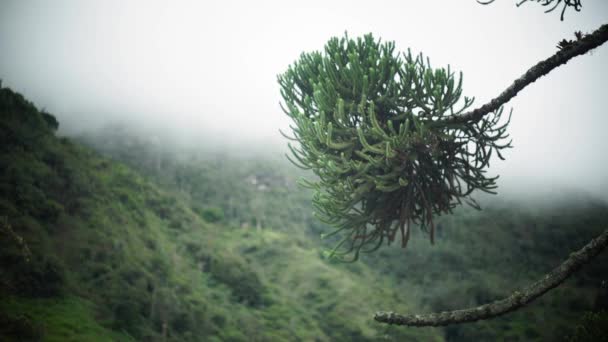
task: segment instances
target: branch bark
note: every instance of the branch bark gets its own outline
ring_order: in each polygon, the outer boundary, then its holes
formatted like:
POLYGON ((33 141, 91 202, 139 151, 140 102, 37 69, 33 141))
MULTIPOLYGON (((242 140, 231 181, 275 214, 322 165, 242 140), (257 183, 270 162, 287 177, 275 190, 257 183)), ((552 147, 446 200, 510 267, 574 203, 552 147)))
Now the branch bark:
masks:
POLYGON ((594 258, 608 246, 608 228, 579 251, 573 253, 560 265, 547 274, 543 278, 529 286, 513 293, 509 297, 476 307, 466 309, 421 315, 402 315, 391 312, 379 312, 375 314, 374 319, 382 323, 413 326, 443 326, 451 324, 464 323, 487 319, 502 315, 520 308, 546 293, 559 285, 582 266, 594 258))
POLYGON ((479 121, 484 115, 497 110, 503 105, 511 99, 516 96, 518 92, 541 77, 547 74, 552 70, 566 63, 571 59, 577 56, 584 54, 593 49, 605 43, 608 39, 608 24, 604 24, 594 32, 570 43, 567 47, 563 48, 552 56, 538 63, 526 72, 496 98, 478 108, 460 115, 450 117, 445 120, 449 123, 462 123, 472 121, 479 121))

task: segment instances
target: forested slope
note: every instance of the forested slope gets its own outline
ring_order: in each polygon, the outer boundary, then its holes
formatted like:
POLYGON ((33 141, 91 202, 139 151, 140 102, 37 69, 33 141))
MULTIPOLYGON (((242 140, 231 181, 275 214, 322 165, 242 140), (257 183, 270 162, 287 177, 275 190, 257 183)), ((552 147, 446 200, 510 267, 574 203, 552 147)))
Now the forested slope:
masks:
POLYGON ((565 284, 525 310, 496 320, 446 328, 411 328, 382 326, 371 319, 375 311, 421 312, 454 309, 495 299, 541 276, 608 225, 607 204, 580 195, 537 208, 524 203, 498 201, 484 204, 484 211, 463 208, 439 220, 436 246, 431 246, 422 234, 415 234, 406 250, 391 246, 350 265, 324 259, 322 250, 331 246, 318 237, 326 228, 313 218, 309 192, 295 186, 302 172, 274 158, 233 156, 229 151, 204 152, 180 147, 162 139, 128 129, 103 131, 74 140, 56 137, 57 121, 11 90, 2 87, 0 95, 0 340, 87 341, 91 340, 208 341, 496 340, 561 339, 575 332, 583 314, 593 309, 600 281, 607 278, 606 253, 565 284))
POLYGON ((274 203, 261 203, 276 208, 262 221, 255 217, 255 197, 246 198, 264 188, 249 180, 233 179, 216 165, 207 165, 210 179, 206 179, 203 172, 196 184, 201 187, 213 180, 215 192, 194 197, 187 196, 178 188, 157 186, 124 164, 107 158, 80 144, 54 135, 58 124, 52 115, 39 111, 21 95, 3 87, 0 91, 1 138, 0 167, 0 214, 3 218, 0 255, 1 274, 0 339, 18 340, 39 338, 54 341, 121 340, 230 341, 309 340, 363 340, 392 336, 441 340, 441 331, 388 329, 373 322, 369 314, 392 302, 397 292, 375 281, 371 270, 363 265, 353 269, 337 267, 322 259, 315 245, 303 233, 302 209, 286 207, 291 203, 277 198, 274 203), (225 199, 226 191, 248 190, 234 199, 232 211, 253 210, 244 222, 235 221, 216 199, 225 199), (261 229, 261 224, 277 226, 277 230, 261 229), (236 189, 222 187, 231 183, 241 185, 236 189), (280 228, 280 222, 289 222, 288 226, 280 228))

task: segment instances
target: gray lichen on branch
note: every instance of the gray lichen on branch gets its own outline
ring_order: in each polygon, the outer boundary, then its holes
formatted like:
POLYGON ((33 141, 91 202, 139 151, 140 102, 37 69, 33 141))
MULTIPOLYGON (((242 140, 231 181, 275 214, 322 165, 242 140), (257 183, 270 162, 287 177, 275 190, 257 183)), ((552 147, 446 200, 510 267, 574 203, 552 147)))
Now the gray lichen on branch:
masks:
POLYGON ((572 253, 565 261, 538 281, 523 289, 515 292, 507 298, 472 308, 421 315, 417 314, 411 315, 403 315, 392 312, 379 312, 375 314, 374 319, 379 322, 389 324, 415 326, 442 326, 453 324, 472 322, 496 317, 515 310, 526 305, 559 285, 580 268, 602 252, 608 245, 608 229, 576 252, 572 253))
MULTIPOLYGON (((423 315, 402 315, 391 312, 377 312, 374 319, 379 322, 391 324, 415 326, 439 326, 477 321, 502 315, 515 310, 529 303, 560 284, 584 264, 590 261, 608 246, 608 229, 582 249, 572 254, 566 261, 535 283, 520 291, 515 292, 507 298, 473 308, 423 315)), ((481 107, 458 117, 449 118, 455 122, 463 122, 479 120, 494 109, 503 105, 512 98, 522 89, 560 65, 564 64, 572 58, 583 54, 605 43, 608 39, 608 25, 604 25, 589 35, 576 34, 577 40, 569 43, 567 48, 562 48, 554 55, 536 65, 530 69, 499 96, 481 107)))
POLYGON ((571 59, 577 56, 583 55, 591 50, 600 46, 608 40, 608 24, 605 24, 592 33, 585 35, 581 35, 580 39, 574 41, 570 41, 567 48, 560 49, 552 56, 538 63, 528 70, 496 98, 478 108, 460 115, 447 118, 450 123, 458 123, 470 121, 479 121, 485 115, 491 113, 505 104, 519 93, 524 88, 534 82, 554 69, 566 63, 571 59))

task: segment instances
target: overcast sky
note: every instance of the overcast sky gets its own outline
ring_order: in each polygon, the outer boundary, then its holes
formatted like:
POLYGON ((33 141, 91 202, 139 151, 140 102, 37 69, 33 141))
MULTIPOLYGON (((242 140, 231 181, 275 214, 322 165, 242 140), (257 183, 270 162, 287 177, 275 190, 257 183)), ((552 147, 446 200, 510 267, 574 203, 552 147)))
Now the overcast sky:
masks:
MULTIPOLYGON (((608 0, 585 0, 581 12, 568 11, 562 23, 557 12, 543 15, 543 7, 531 2, 517 8, 514 0, 498 0, 484 7, 473 0, 320 1, 125 1, 46 1, 0 0, 0 78, 5 86, 13 88, 57 116, 65 132, 73 133, 120 120, 128 120, 153 127, 162 127, 181 136, 196 136, 250 143, 254 141, 285 144, 277 131, 290 123, 279 107, 280 97, 276 77, 304 51, 320 50, 330 37, 343 35, 346 30, 351 37, 371 32, 382 39, 395 41, 398 49, 424 53, 435 67, 450 66, 464 72, 464 94, 476 97, 478 105, 497 95, 532 65, 554 53, 559 40, 572 37, 575 30, 590 32, 608 21, 608 0)), ((596 194, 608 194, 607 112, 608 44, 561 67, 524 90, 506 106, 515 108, 510 131, 515 143, 505 162, 494 162, 491 172, 501 174, 504 184, 518 184, 533 192, 543 188, 581 187, 596 194)))

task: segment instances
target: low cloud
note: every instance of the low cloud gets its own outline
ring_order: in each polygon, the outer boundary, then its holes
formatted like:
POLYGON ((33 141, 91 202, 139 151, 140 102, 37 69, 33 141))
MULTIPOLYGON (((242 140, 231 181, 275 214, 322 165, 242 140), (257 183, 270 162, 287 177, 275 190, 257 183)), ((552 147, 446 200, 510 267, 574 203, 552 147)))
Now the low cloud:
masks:
MULTIPOLYGON (((517 8, 510 0, 483 7, 475 2, 449 2, 431 1, 407 3, 400 1, 310 1, 303 3, 276 1, 249 2, 151 1, 115 1, 97 2, 69 1, 4 1, 0 7, 0 77, 6 85, 20 92, 58 117, 66 134, 75 134, 95 129, 114 122, 125 122, 198 144, 232 146, 236 149, 273 146, 280 150, 287 144, 278 131, 288 129, 289 121, 279 108, 280 97, 276 77, 304 51, 319 50, 330 37, 343 35, 346 30, 352 37, 370 32, 383 39, 396 41, 397 49, 424 53, 435 67, 451 65, 452 69, 464 71, 464 94, 476 97, 478 105, 493 98, 532 65, 554 53, 556 43, 563 38, 572 38, 575 30, 591 31, 608 21, 608 2, 589 2, 580 13, 570 11, 562 23, 558 15, 546 14, 535 3, 517 8)), ((591 53, 577 58, 524 90, 506 106, 514 109, 510 131, 514 148, 506 153, 507 161, 494 160, 490 173, 501 175, 500 184, 505 192, 533 194, 550 193, 556 189, 578 189, 608 199, 608 144, 604 138, 608 120, 605 108, 605 82, 608 78, 608 47, 602 46, 591 53)))

